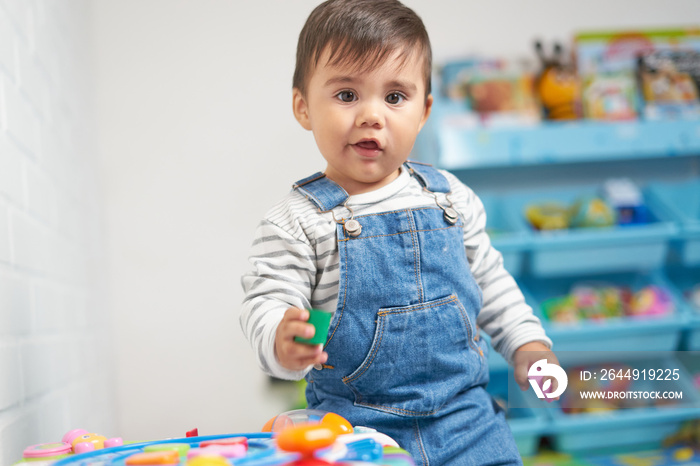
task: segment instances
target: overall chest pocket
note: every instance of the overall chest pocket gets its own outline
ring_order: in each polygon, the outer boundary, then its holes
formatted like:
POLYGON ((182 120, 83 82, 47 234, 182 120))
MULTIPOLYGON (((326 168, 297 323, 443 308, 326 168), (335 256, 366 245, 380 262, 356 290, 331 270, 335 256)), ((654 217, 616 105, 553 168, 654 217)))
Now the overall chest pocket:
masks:
POLYGON ((485 356, 474 339, 474 328, 465 309, 454 294, 434 301, 403 307, 379 309, 374 339, 368 354, 359 368, 342 380, 355 394, 355 404, 407 416, 428 416, 434 414, 450 399, 477 380, 485 370, 485 356))

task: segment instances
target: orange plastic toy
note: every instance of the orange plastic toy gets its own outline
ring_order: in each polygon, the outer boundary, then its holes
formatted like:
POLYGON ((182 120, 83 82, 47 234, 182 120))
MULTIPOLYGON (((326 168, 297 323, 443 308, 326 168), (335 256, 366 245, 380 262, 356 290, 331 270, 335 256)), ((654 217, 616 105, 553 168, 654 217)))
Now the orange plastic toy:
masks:
POLYGON ((315 451, 324 448, 331 446, 335 441, 338 435, 333 428, 319 424, 301 424, 301 425, 290 427, 282 431, 276 439, 278 447, 282 450, 289 452, 296 452, 301 454, 302 458, 291 464, 297 466, 326 465, 332 463, 313 457, 315 451))

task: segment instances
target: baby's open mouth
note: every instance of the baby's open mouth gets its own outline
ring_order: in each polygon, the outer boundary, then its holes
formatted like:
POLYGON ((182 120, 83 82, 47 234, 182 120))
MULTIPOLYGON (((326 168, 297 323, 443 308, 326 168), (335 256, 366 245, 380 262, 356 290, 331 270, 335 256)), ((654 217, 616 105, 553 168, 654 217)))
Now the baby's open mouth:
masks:
POLYGON ((360 141, 355 144, 355 145, 364 149, 371 150, 379 150, 380 148, 377 142, 375 141, 360 141))

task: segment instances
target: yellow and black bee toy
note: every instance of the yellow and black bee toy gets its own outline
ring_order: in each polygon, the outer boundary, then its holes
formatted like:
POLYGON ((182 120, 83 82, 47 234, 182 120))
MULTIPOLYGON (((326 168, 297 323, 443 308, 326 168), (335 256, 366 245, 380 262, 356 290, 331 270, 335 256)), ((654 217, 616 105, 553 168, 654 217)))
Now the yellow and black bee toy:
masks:
POLYGON ((555 43, 552 57, 547 59, 541 41, 535 41, 535 49, 541 63, 541 70, 535 81, 535 90, 543 108, 545 118, 551 120, 571 120, 580 118, 580 83, 574 65, 565 63, 563 59, 563 50, 561 44, 555 43))

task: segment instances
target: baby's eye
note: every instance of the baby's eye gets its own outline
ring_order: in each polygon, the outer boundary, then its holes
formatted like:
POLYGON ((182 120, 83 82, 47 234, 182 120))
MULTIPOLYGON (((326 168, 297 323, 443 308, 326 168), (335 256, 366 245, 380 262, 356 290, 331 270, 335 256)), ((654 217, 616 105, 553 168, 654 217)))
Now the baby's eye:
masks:
POLYGON ((388 94, 385 99, 387 103, 394 105, 400 104, 405 98, 403 95, 397 92, 393 92, 393 93, 388 94))
POLYGON ((356 96, 354 92, 350 91, 342 91, 337 94, 338 98, 342 101, 347 103, 352 102, 356 100, 356 96))

